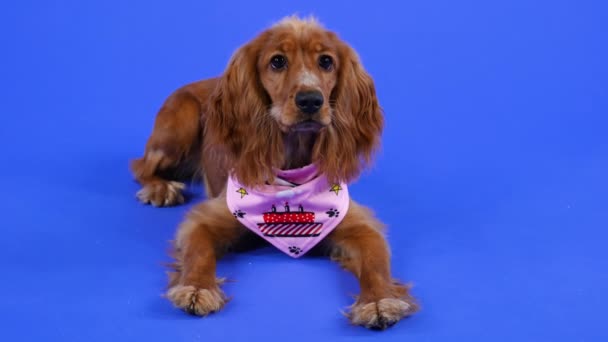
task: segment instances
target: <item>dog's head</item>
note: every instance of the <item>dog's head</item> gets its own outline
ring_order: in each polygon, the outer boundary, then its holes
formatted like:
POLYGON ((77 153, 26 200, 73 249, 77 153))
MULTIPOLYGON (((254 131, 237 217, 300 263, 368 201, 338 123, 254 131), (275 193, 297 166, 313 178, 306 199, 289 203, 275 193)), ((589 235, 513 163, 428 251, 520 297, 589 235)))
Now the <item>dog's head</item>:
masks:
POLYGON ((332 181, 349 181, 358 176, 362 168, 369 163, 378 144, 383 124, 383 117, 377 100, 373 81, 363 68, 355 51, 333 33, 323 28, 313 19, 302 19, 290 17, 281 21, 238 50, 234 55, 211 98, 206 112, 205 133, 212 143, 226 146, 232 157, 235 175, 245 185, 262 184, 273 177, 272 168, 281 168, 288 164, 290 156, 284 149, 287 139, 296 142, 304 136, 314 139, 313 145, 307 146, 311 161, 317 163, 321 171, 332 181))

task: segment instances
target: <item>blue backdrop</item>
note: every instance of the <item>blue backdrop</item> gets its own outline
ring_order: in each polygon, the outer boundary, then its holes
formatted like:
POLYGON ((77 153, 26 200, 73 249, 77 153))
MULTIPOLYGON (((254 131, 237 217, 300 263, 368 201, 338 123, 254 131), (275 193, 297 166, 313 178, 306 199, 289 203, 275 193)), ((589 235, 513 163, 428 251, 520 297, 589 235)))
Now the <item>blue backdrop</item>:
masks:
POLYGON ((606 316, 608 280, 608 6, 605 1, 561 0, 460 1, 440 0, 391 2, 319 1, 253 1, 12 1, 3 3, 0 15, 0 189, 0 267, 0 341, 244 341, 255 340, 320 341, 356 338, 390 341, 607 341, 606 316), (159 296, 164 291, 167 242, 190 205, 161 210, 139 204, 133 196, 138 188, 127 170, 128 159, 141 155, 157 109, 170 92, 187 82, 220 74, 234 50, 273 22, 293 13, 316 15, 357 49, 374 80, 388 121, 377 166, 351 187, 354 198, 372 207, 389 226, 395 276, 413 281, 424 310, 381 334, 350 326, 340 312, 358 291, 356 279, 325 259, 293 260, 270 247, 225 258, 219 265, 219 274, 236 280, 224 288, 234 298, 222 313, 203 319, 188 317, 159 296))

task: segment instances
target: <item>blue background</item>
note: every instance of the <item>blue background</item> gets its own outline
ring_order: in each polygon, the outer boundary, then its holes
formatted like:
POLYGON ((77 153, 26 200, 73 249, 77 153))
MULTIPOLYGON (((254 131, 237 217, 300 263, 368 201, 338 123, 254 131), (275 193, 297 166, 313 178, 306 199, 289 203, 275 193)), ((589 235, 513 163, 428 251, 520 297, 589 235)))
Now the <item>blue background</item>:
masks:
MULTIPOLYGON (((481 1, 436 0, 392 2, 316 1, 253 1, 93 1, 3 2, 0 18, 0 214, 0 339, 4 341, 180 341, 257 340, 320 341, 356 338, 383 341, 607 341, 606 312, 608 305, 608 7, 605 1, 481 1), (228 257, 219 264, 219 274, 236 280, 224 288, 235 299, 219 314, 203 319, 186 316, 160 297, 166 283, 163 264, 175 228, 191 205, 161 210, 139 204, 133 196, 138 188, 127 170, 128 159, 141 155, 156 112, 166 96, 182 84, 221 73, 233 51, 274 21, 295 12, 316 15, 357 49, 373 77, 388 121, 376 167, 351 187, 354 198, 372 207, 389 226, 395 276, 415 283, 414 292, 424 307, 419 314, 382 333, 348 325, 340 313, 359 290, 355 278, 323 258, 292 260, 269 247, 228 257)), ((201 199, 201 187, 195 187, 195 202, 201 199)))

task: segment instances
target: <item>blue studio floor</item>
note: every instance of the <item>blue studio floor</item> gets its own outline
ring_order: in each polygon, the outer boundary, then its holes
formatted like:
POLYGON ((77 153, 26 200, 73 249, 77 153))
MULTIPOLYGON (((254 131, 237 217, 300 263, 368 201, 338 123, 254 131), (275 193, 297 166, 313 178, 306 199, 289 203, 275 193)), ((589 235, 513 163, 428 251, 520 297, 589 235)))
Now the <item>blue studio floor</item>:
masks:
POLYGON ((0 15, 0 181, 0 270, 0 341, 324 341, 369 339, 388 341, 607 341, 608 263, 608 6, 605 1, 464 1, 372 2, 180 1, 15 1, 3 3, 0 15), (168 94, 187 82, 220 74, 233 51, 274 21, 293 13, 315 14, 356 48, 375 81, 387 124, 376 166, 351 187, 352 197, 372 207, 388 225, 394 275, 415 284, 414 292, 424 308, 420 313, 381 333, 349 325, 341 313, 359 290, 355 278, 327 260, 309 257, 296 261, 269 247, 227 257, 220 262, 218 274, 235 280, 224 287, 233 299, 223 312, 201 319, 185 315, 160 296, 164 289, 168 242, 186 211, 203 196, 201 186, 193 187, 194 199, 186 205, 165 210, 142 205, 133 197, 138 188, 127 169, 128 160, 141 154, 158 108, 168 94))

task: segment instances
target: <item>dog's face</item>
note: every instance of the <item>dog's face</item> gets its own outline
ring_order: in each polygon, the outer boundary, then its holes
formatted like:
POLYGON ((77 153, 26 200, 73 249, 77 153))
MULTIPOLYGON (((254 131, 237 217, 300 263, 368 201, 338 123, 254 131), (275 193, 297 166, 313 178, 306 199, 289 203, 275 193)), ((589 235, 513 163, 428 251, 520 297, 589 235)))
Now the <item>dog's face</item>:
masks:
POLYGON ((316 27, 306 28, 302 22, 290 22, 278 26, 267 39, 258 58, 257 71, 261 82, 271 101, 270 114, 278 123, 281 130, 287 132, 316 131, 330 124, 332 119, 331 94, 338 81, 338 71, 340 63, 337 47, 333 37, 325 30, 316 27))
POLYGON ((283 20, 237 50, 204 109, 205 140, 207 144, 224 145, 232 158, 233 172, 243 185, 261 184, 274 177, 273 168, 298 167, 303 163, 315 163, 331 182, 352 180, 371 159, 378 145, 383 125, 383 116, 377 100, 373 81, 362 66, 355 51, 335 34, 325 29, 314 20, 290 17, 283 20), (293 152, 297 148, 297 157, 293 152))

